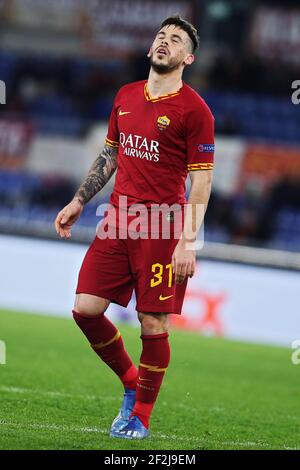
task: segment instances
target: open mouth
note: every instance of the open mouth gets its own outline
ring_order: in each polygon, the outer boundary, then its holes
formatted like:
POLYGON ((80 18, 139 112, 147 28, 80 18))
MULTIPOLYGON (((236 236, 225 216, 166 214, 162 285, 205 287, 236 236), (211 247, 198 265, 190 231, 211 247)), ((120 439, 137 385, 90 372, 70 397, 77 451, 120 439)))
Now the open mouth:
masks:
POLYGON ((167 50, 161 47, 160 46, 157 50, 157 52, 158 54, 167 55, 167 50))

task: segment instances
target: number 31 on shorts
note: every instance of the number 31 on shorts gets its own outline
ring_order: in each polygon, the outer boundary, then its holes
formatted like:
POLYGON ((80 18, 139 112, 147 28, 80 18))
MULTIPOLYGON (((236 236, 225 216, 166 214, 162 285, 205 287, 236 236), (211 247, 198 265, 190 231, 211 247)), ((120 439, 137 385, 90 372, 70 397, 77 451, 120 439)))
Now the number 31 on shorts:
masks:
POLYGON ((172 287, 172 264, 168 264, 164 266, 159 263, 155 263, 151 265, 151 270, 154 275, 151 279, 150 281, 150 285, 151 287, 155 287, 160 284, 161 284, 163 279, 163 275, 168 275, 168 287, 172 287))

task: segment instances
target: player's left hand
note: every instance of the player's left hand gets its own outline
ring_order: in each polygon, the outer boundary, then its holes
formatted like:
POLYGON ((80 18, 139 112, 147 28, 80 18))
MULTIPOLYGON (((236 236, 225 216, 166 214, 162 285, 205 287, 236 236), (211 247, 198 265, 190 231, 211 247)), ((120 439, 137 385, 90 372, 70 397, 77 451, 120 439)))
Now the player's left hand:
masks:
POLYGON ((196 262, 196 255, 195 250, 192 243, 182 239, 180 239, 174 251, 172 258, 172 269, 175 276, 175 284, 182 284, 187 276, 191 277, 194 275, 196 262))

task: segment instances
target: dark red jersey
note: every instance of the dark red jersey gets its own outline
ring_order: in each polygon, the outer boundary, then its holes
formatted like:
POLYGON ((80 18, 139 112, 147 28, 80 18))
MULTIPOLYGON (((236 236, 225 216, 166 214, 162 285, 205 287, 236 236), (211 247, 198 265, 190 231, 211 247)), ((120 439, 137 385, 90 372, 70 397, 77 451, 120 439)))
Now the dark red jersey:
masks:
POLYGON ((119 195, 127 195, 129 205, 137 203, 149 204, 154 203, 162 204, 185 203, 185 182, 188 171, 209 170, 213 168, 214 145, 214 118, 209 108, 203 99, 190 87, 185 82, 178 92, 154 98, 150 97, 146 80, 124 85, 119 91, 116 96, 110 118, 106 144, 118 148, 117 172, 115 184, 111 199, 112 205, 119 206, 119 195))

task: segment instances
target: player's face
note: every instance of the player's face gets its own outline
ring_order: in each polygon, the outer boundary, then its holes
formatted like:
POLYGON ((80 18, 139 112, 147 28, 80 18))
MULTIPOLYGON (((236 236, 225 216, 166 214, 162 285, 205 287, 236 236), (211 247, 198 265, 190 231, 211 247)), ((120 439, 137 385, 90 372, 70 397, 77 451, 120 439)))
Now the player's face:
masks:
POLYGON ((150 58, 151 66, 159 73, 167 73, 173 70, 184 66, 193 62, 194 57, 191 51, 192 50, 191 41, 187 33, 183 30, 175 25, 167 25, 160 30, 157 34, 148 54, 150 58))

